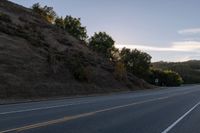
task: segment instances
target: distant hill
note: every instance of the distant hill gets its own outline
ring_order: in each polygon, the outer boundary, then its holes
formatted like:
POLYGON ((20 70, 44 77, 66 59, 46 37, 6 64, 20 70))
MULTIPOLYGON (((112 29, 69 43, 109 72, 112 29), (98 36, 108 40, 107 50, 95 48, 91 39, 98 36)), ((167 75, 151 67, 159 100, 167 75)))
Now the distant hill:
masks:
POLYGON ((180 62, 158 62, 152 63, 153 67, 164 70, 168 70, 168 69, 178 72, 182 77, 184 81, 184 83, 188 84, 195 83, 200 83, 200 61, 198 60, 190 60, 192 61, 180 62))
POLYGON ((126 81, 119 81, 115 79, 114 72, 115 67, 109 60, 92 51, 83 43, 77 40, 61 29, 47 22, 34 12, 32 10, 13 3, 6 0, 1 0, 0 5, 0 98, 22 98, 41 97, 58 96, 75 95, 97 93, 105 93, 118 91, 132 90, 151 87, 146 82, 138 78, 133 75, 129 74, 126 81))

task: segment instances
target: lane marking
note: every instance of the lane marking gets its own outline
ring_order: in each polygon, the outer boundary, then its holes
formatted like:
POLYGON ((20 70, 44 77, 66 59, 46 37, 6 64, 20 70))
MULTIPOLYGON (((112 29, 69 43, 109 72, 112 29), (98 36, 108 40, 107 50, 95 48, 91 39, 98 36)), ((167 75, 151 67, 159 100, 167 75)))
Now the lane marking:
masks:
POLYGON ((75 105, 86 104, 91 103, 93 103, 88 101, 86 102, 81 102, 73 103, 62 105, 58 105, 46 107, 35 108, 31 109, 18 110, 14 111, 4 112, 0 113, 0 115, 4 115, 16 113, 31 112, 31 111, 44 110, 48 109, 57 108, 65 107, 75 105))
POLYGON ((183 119, 196 108, 200 105, 200 102, 197 103, 197 104, 192 107, 192 108, 179 118, 167 128, 163 131, 160 133, 167 133, 174 127, 183 119))
MULTIPOLYGON (((87 113, 79 114, 80 115, 69 116, 57 119, 44 122, 36 123, 37 124, 32 124, 25 126, 20 127, 6 130, 2 131, 0 131, 0 133, 3 133, 16 132, 28 130, 36 128, 43 127, 59 123, 66 122, 72 120, 74 120, 80 118, 94 115, 98 113, 105 112, 118 109, 131 106, 137 105, 145 103, 152 102, 154 101, 167 99, 178 95, 187 94, 194 92, 194 91, 190 92, 186 92, 179 94, 172 95, 158 98, 151 99, 138 102, 136 102, 124 105, 117 106, 101 110, 99 110, 87 113)), ((199 102, 196 107, 200 104, 200 102, 199 102)), ((161 132, 164 133, 166 132, 161 132)), ((80 102, 79 104, 81 104, 80 102)))
POLYGON ((0 133, 18 132, 19 132, 32 129, 37 128, 43 127, 51 125, 60 123, 69 121, 77 119, 84 117, 91 116, 99 113, 115 110, 122 108, 123 108, 127 107, 141 104, 155 101, 160 100, 166 99, 170 97, 162 97, 160 98, 150 99, 148 100, 137 102, 132 103, 118 106, 116 106, 109 108, 104 109, 91 112, 81 114, 72 116, 68 116, 61 118, 57 119, 44 122, 33 124, 17 128, 10 129, 2 131, 0 131, 0 133))

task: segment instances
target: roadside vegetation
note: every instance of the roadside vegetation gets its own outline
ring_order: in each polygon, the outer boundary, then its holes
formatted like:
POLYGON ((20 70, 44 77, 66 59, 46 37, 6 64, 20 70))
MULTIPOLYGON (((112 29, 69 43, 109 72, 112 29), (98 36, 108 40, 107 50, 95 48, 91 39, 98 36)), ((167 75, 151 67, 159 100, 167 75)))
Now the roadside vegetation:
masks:
MULTIPOLYGON (((64 18, 56 15, 56 13, 52 7, 44 6, 43 8, 38 2, 32 6, 33 11, 40 15, 44 19, 48 22, 57 27, 67 32, 72 36, 79 40, 89 48, 104 57, 111 62, 115 66, 114 75, 117 80, 127 80, 127 73, 130 73, 142 79, 143 79, 152 84, 160 86, 180 86, 183 82, 182 77, 176 72, 169 69, 165 70, 159 69, 152 67, 151 60, 152 57, 149 54, 136 49, 131 50, 127 48, 118 49, 114 46, 115 42, 113 38, 105 32, 102 31, 94 33, 94 35, 89 38, 87 34, 87 30, 85 26, 82 26, 80 18, 75 18, 69 15, 64 18)), ((70 63, 71 67, 74 77, 78 80, 83 82, 88 80, 89 74, 89 70, 84 67, 79 61, 79 59, 75 59, 77 60, 70 63)))
POLYGON ((2 13, 0 13, 0 20, 4 21, 5 22, 10 23, 11 21, 10 17, 9 16, 9 15, 2 13))
POLYGON ((160 86, 180 86, 183 82, 183 81, 180 75, 176 72, 169 70, 163 70, 157 69, 153 68, 155 69, 151 69, 149 81, 152 85, 153 84, 160 86))
POLYGON ((160 62, 152 63, 153 67, 158 69, 165 70, 163 71, 168 70, 172 70, 178 72, 182 78, 185 84, 193 84, 200 83, 200 61, 194 60, 190 60, 192 61, 180 62, 160 62))

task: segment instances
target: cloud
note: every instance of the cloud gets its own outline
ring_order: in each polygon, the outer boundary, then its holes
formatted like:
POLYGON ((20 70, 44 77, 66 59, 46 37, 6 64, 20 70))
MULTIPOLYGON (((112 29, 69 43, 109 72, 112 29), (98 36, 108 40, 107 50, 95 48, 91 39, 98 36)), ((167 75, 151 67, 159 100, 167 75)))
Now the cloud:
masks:
POLYGON ((156 51, 171 52, 169 51, 174 52, 172 51, 177 52, 196 52, 196 53, 198 52, 199 54, 200 50, 200 42, 196 41, 181 41, 179 42, 174 42, 168 47, 159 47, 153 46, 137 45, 128 45, 116 44, 115 46, 120 49, 124 47, 132 49, 136 49, 134 48, 147 51, 156 51))
POLYGON ((184 29, 177 32, 180 34, 185 35, 189 35, 200 34, 200 28, 193 28, 189 29, 184 29))
POLYGON ((130 45, 116 44, 115 46, 120 49, 124 47, 132 49, 136 49, 135 48, 137 49, 151 51, 180 51, 177 49, 173 49, 169 47, 170 48, 165 47, 167 48, 163 47, 158 47, 152 46, 138 45, 130 45))
POLYGON ((180 42, 174 42, 172 48, 186 51, 199 51, 200 49, 200 42, 196 41, 184 41, 180 42))

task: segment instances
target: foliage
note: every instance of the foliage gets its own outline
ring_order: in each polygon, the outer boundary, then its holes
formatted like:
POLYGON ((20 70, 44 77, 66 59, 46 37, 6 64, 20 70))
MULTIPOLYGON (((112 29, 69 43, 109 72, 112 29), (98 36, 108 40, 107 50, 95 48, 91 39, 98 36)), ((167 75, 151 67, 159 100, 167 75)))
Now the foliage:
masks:
POLYGON ((62 26, 66 31, 77 39, 82 41, 86 41, 86 40, 88 36, 87 37, 87 32, 86 27, 83 27, 81 23, 81 19, 79 18, 74 18, 71 16, 66 16, 63 21, 61 17, 60 20, 58 20, 59 23, 55 22, 56 25, 60 25, 61 23, 61 28, 62 26), (64 25, 62 25, 63 22, 64 25))
POLYGON ((111 36, 110 36, 105 32, 98 32, 100 33, 95 33, 94 36, 92 36, 89 40, 89 47, 93 50, 97 52, 105 55, 105 56, 110 58, 111 56, 111 52, 115 49, 114 46, 115 41, 113 40, 111 36))
POLYGON ((12 22, 10 18, 10 16, 6 15, 8 14, 0 13, 0 20, 1 20, 8 23, 12 22))
POLYGON ((91 70, 89 66, 84 65, 83 61, 84 62, 82 59, 83 57, 82 53, 78 53, 77 55, 73 55, 75 56, 67 62, 69 63, 68 66, 75 79, 79 81, 85 82, 89 82, 91 74, 91 70))
POLYGON ((172 70, 178 72, 180 74, 184 81, 184 83, 188 84, 193 83, 191 84, 196 83, 200 83, 200 61, 198 61, 192 60, 194 61, 180 62, 160 62, 152 63, 153 67, 158 69, 167 70, 172 70))
POLYGON ((124 63, 127 70, 128 71, 137 76, 141 78, 144 78, 148 73, 150 68, 151 62, 151 56, 148 54, 144 52, 142 52, 136 49, 132 50, 125 48, 123 48, 120 53, 120 57, 122 62, 124 63))
POLYGON ((55 25, 60 28, 65 29, 64 20, 62 17, 57 17, 55 20, 55 25))
POLYGON ((32 8, 34 12, 38 13, 38 14, 44 18, 46 20, 51 23, 53 23, 56 17, 57 16, 55 10, 54 12, 53 7, 47 7, 49 6, 40 7, 42 6, 38 3, 34 4, 33 4, 32 8))
POLYGON ((122 62, 118 61, 120 62, 118 62, 115 64, 115 68, 114 75, 116 79, 120 81, 128 79, 127 78, 127 74, 125 66, 122 62))
POLYGON ((183 82, 182 77, 176 72, 169 70, 163 70, 165 71, 157 69, 152 69, 151 72, 150 80, 152 81, 149 81, 153 84, 161 86, 180 86, 183 82), (156 80, 158 80, 157 84, 156 81, 156 80))
POLYGON ((120 50, 117 48, 113 47, 109 50, 108 55, 108 56, 112 62, 116 62, 120 61, 120 50))

